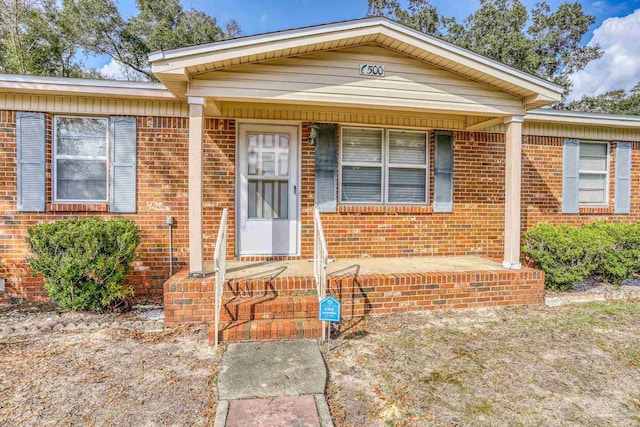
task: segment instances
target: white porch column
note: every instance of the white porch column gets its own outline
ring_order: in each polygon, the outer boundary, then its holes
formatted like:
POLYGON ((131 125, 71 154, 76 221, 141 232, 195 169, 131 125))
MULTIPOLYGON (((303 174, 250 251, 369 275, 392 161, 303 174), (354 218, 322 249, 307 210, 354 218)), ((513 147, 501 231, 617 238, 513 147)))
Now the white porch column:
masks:
POLYGON ((504 242, 504 256, 503 267, 513 269, 521 269, 520 256, 521 201, 521 177, 522 171, 521 164, 523 116, 512 116, 505 119, 506 130, 505 183, 505 219, 504 242))
POLYGON ((189 218, 189 268, 190 276, 204 276, 202 227, 203 205, 202 174, 203 162, 202 163, 203 151, 204 115, 205 98, 197 97, 188 97, 189 109, 189 152, 188 175, 188 192, 189 198, 188 202, 189 218))

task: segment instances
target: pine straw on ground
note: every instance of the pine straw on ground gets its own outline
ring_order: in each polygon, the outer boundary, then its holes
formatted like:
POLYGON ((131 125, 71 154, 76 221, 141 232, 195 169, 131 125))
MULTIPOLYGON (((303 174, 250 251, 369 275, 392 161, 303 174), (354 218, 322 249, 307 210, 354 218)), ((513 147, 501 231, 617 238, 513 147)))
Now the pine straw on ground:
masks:
POLYGON ((216 353, 208 346, 205 330, 195 331, 189 327, 162 333, 147 333, 109 328, 75 333, 38 333, 5 338, 0 343, 0 426, 41 426, 45 425, 76 426, 200 426, 213 425, 217 403, 217 376, 221 352, 216 353))
POLYGON ((328 357, 330 380, 328 391, 329 403, 336 426, 434 425, 487 426, 527 426, 621 426, 640 425, 640 302, 609 302, 547 309, 537 308, 428 313, 423 315, 395 315, 362 321, 343 333, 328 357))

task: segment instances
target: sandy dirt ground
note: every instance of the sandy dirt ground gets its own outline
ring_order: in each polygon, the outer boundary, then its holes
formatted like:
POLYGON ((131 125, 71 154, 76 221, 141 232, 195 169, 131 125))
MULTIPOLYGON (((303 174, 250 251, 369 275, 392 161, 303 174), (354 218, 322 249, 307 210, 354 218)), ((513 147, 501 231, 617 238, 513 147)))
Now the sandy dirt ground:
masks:
MULTIPOLYGON (((217 376, 220 354, 215 352, 208 346, 205 329, 180 329, 170 332, 152 333, 108 327, 89 331, 65 332, 34 332, 0 338, 0 426, 197 426, 212 425, 217 404, 217 376)), ((41 312, 35 314, 0 318, 0 322, 14 323, 19 319, 20 323, 42 321, 58 314, 41 312)), ((87 315, 94 321, 104 320, 111 321, 116 315, 87 315), (94 316, 107 316, 100 319, 94 316)), ((82 313, 71 314, 78 320, 87 318, 82 313)))
POLYGON ((329 403, 336 426, 416 426, 431 425, 454 426, 640 426, 640 302, 613 302, 567 306, 551 309, 538 308, 427 313, 422 315, 396 315, 365 320, 345 331, 328 358, 330 381, 328 389, 329 403))

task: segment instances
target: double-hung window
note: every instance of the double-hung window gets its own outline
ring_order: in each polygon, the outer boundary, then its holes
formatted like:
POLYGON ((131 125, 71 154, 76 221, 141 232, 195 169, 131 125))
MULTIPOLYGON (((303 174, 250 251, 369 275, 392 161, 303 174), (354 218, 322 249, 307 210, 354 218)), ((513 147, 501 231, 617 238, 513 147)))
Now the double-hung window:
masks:
POLYGON ((343 128, 341 142, 341 180, 340 185, 341 203, 395 204, 426 204, 428 196, 428 134, 424 132, 397 130, 387 130, 376 128, 343 128))
POLYGON ((86 203, 91 202, 107 202, 108 174, 108 136, 109 118, 65 117, 57 116, 54 120, 53 180, 54 201, 63 203, 74 202, 86 203))
POLYGON ((608 200, 608 185, 609 163, 608 159, 609 151, 609 144, 597 142, 587 142, 581 141, 579 147, 579 203, 582 205, 606 205, 608 200))
POLYGON ((387 199, 387 203, 398 204, 427 204, 427 163, 428 141, 427 134, 423 132, 414 132, 390 130, 387 135, 388 146, 387 199))

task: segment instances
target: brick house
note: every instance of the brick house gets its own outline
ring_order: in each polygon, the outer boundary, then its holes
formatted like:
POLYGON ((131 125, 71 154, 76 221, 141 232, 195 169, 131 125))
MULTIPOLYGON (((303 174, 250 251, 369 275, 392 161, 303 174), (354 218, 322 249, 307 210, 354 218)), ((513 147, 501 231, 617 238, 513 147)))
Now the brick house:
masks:
POLYGON ((72 79, 0 75, 0 278, 5 280, 0 302, 16 296, 34 300, 46 298, 41 279, 29 275, 25 234, 28 225, 71 217, 126 217, 137 221, 143 233, 140 256, 128 281, 138 295, 164 296, 166 324, 214 321, 217 278, 222 280, 221 336, 228 340, 318 335, 317 296, 322 238, 334 263, 327 266, 326 291, 342 299, 345 317, 401 311, 540 303, 543 296, 543 273, 520 265, 520 233, 539 222, 578 224, 594 220, 633 221, 640 220, 640 169, 631 167, 640 161, 640 117, 567 112, 542 108, 560 101, 563 88, 383 18, 369 18, 229 40, 151 54, 150 59, 159 83, 72 79), (212 264, 217 244, 219 267, 216 275, 212 264), (226 229, 226 243, 217 237, 226 229))

